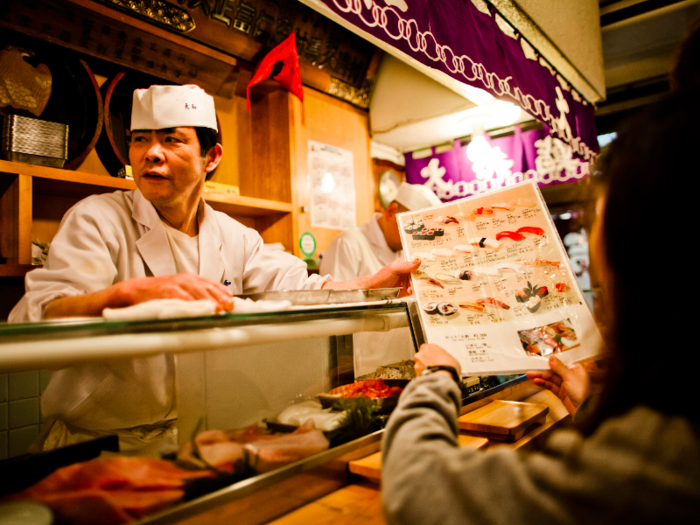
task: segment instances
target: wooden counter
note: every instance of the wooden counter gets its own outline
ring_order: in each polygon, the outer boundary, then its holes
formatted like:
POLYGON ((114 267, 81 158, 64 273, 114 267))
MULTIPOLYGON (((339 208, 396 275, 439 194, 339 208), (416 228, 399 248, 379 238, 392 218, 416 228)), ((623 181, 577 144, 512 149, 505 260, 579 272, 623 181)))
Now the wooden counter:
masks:
POLYGON ((342 488, 269 523, 273 525, 354 525, 358 524, 371 525, 382 525, 386 523, 383 516, 381 506, 381 492, 378 485, 368 481, 361 481, 342 488))

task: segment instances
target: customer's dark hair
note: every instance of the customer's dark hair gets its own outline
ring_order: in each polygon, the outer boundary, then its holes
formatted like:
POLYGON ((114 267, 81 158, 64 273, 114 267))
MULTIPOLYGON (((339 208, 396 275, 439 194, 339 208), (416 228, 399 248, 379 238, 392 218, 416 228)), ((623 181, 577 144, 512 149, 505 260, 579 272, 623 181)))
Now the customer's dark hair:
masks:
POLYGON ((697 393, 691 363, 698 347, 694 328, 700 321, 691 319, 700 303, 700 295, 696 290, 697 264, 691 248, 697 241, 697 211, 700 205, 693 189, 698 170, 693 161, 700 142, 700 103, 697 90, 681 90, 667 97, 627 124, 611 145, 602 177, 607 179, 601 234, 602 255, 610 274, 607 281, 601 283, 605 300, 606 343, 610 357, 601 403, 587 429, 592 430, 603 420, 623 413, 637 405, 646 405, 663 413, 683 415, 696 422, 700 422, 700 411, 697 407, 697 393))
POLYGON ((689 30, 675 57, 675 63, 670 75, 670 85, 673 90, 688 88, 700 88, 700 17, 696 16, 695 20, 691 25, 689 30))

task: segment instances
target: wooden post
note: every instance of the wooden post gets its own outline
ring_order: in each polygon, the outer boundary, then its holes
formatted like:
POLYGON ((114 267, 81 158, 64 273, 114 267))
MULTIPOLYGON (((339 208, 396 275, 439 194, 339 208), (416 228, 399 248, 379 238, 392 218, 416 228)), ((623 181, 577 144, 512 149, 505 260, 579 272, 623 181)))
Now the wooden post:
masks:
POLYGON ((0 230, 0 255, 5 258, 7 264, 31 264, 32 192, 32 176, 2 173, 0 177, 0 222, 3 226, 0 230))
POLYGON ((292 203, 290 153, 289 94, 281 88, 275 87, 269 92, 264 94, 261 98, 251 101, 253 158, 251 174, 241 174, 239 182, 241 193, 247 196, 274 200, 288 203, 292 203))

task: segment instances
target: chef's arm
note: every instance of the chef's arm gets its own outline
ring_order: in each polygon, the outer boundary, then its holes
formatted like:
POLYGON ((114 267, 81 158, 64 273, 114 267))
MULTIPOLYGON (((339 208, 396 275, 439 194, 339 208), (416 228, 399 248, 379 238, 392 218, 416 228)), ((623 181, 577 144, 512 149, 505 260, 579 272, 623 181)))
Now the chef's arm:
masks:
POLYGON ((366 289, 383 288, 402 287, 400 297, 412 294, 410 283, 410 273, 418 269, 421 264, 419 260, 409 261, 399 259, 386 266, 373 275, 361 277, 347 281, 335 282, 326 282, 321 288, 328 289, 344 290, 353 289, 366 289))
POLYGON ((81 295, 60 298, 53 301, 46 307, 45 318, 71 317, 78 316, 101 316, 104 308, 117 308, 129 306, 155 299, 179 299, 191 301, 200 300, 209 300, 217 304, 217 311, 231 311, 233 307, 233 301, 230 293, 222 284, 202 276, 191 274, 177 274, 168 276, 135 278, 120 282, 102 290, 81 295))

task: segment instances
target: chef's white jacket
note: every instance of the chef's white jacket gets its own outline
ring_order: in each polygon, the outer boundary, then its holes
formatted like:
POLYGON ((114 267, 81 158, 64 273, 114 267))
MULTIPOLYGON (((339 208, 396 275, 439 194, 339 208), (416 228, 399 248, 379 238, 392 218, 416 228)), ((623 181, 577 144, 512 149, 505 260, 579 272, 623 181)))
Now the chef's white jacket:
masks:
POLYGON ((377 220, 383 214, 375 213, 368 223, 345 230, 334 239, 325 251, 321 260, 320 269, 321 275, 331 274, 335 280, 345 281, 364 276, 372 275, 401 256, 401 252, 394 252, 388 245, 377 220))
MULTIPOLYGON (((153 205, 137 190, 92 196, 78 203, 67 212, 53 241, 44 268, 29 272, 26 277, 26 294, 10 314, 9 322, 41 321, 47 304, 56 299, 94 292, 130 278, 176 274, 176 267, 164 227, 153 205)), ((174 402, 174 363, 171 354, 153 357, 83 364, 55 371, 42 398, 42 415, 83 429, 96 430, 124 429, 158 424, 176 417, 174 402)), ((258 233, 222 213, 215 211, 202 200, 198 209, 199 231, 199 274, 225 284, 232 294, 251 293, 272 290, 320 288, 330 277, 308 276, 305 264, 299 259, 283 252, 265 249, 258 233)))
MULTIPOLYGON (((324 253, 319 270, 322 275, 329 274, 335 279, 343 281, 374 274, 401 256, 402 252, 395 252, 389 247, 378 223, 381 213, 375 213, 368 223, 345 230, 334 239, 324 253)), ((364 375, 375 371, 378 366, 413 358, 414 345, 411 333, 407 327, 384 332, 369 332, 357 333, 353 335, 354 353, 354 365, 356 376, 364 375)))

